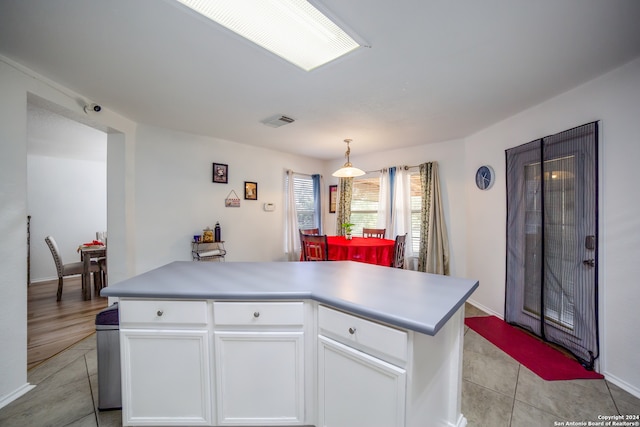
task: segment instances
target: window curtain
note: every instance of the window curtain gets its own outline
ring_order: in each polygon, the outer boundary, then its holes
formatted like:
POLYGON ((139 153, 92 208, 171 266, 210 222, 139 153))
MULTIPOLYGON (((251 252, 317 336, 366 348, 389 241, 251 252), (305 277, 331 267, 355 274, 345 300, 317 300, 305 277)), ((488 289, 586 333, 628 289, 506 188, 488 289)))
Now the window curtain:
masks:
POLYGON ((319 229, 320 234, 325 234, 321 231, 323 230, 322 213, 322 192, 321 190, 323 182, 322 176, 318 174, 312 175, 314 199, 314 220, 317 225, 319 229))
POLYGON ((294 188, 294 172, 291 170, 287 170, 286 173, 287 195, 285 201, 285 253, 289 261, 299 261, 300 257, 299 229, 297 217, 294 188))
POLYGON ((393 183, 392 192, 392 212, 389 230, 392 230, 388 238, 395 238, 395 236, 407 234, 405 249, 405 258, 409 259, 414 256, 412 245, 412 237, 411 186, 411 176, 408 167, 403 166, 391 168, 391 175, 393 183))
POLYGON ((420 164, 420 172, 421 190, 423 195, 421 209, 421 238, 418 262, 418 270, 429 273, 449 275, 449 245, 442 204, 437 161, 420 164))
POLYGON ((353 185, 353 178, 349 177, 350 178, 340 178, 338 186, 338 194, 336 218, 336 234, 341 236, 345 234, 342 224, 350 222, 351 212, 352 189, 353 185))
POLYGON ((388 169, 383 169, 380 175, 380 181, 378 203, 377 228, 382 228, 387 230, 385 234, 385 238, 391 238, 392 233, 391 226, 391 204, 390 193, 391 183, 390 185, 391 177, 388 169))

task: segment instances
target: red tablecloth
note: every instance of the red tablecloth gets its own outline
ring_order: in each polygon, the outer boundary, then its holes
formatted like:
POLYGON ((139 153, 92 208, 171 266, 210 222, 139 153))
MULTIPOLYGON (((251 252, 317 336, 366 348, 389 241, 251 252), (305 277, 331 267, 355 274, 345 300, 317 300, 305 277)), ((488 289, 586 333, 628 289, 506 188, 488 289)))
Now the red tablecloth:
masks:
POLYGON ((345 239, 344 236, 327 236, 329 260, 350 260, 386 266, 391 266, 393 259, 394 245, 396 241, 387 239, 354 237, 350 240, 345 239))

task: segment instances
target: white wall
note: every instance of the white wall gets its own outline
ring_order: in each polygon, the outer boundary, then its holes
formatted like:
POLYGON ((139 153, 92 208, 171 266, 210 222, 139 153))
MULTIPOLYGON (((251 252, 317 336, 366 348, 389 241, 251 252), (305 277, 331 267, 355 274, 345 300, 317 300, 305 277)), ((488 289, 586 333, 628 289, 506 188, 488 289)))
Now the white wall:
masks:
POLYGON ((114 231, 109 234, 110 255, 110 278, 121 279, 134 273, 128 233, 134 212, 132 207, 133 193, 133 148, 135 144, 135 124, 105 108, 99 117, 88 118, 83 109, 83 97, 46 79, 5 58, 0 57, 0 170, 0 260, 1 264, 0 287, 0 365, 0 408, 32 388, 27 381, 26 361, 27 335, 27 300, 26 231, 27 207, 27 97, 33 95, 52 103, 74 117, 70 118, 92 125, 103 127, 108 133, 108 187, 109 201, 107 217, 108 224, 114 231))
POLYGON ((600 237, 599 242, 600 330, 601 370, 607 378, 640 397, 640 335, 636 332, 640 326, 640 286, 636 283, 640 273, 638 258, 640 243, 640 202, 638 198, 637 181, 633 176, 640 163, 640 58, 588 83, 467 138, 465 143, 466 161, 465 172, 467 211, 467 275, 479 279, 481 285, 471 297, 472 302, 499 316, 504 315, 506 190, 504 180, 505 172, 505 149, 593 121, 600 120, 600 237), (474 172, 482 164, 493 165, 498 179, 494 187, 486 192, 475 189, 474 172))
MULTIPOLYGON (((284 261, 284 170, 288 169, 309 174, 322 172, 323 165, 321 161, 227 141, 183 133, 147 126, 140 126, 138 130, 135 158, 136 270, 140 273, 175 260, 191 260, 190 243, 194 234, 202 234, 202 230, 208 226, 212 228, 219 220, 227 254, 226 261, 284 261), (228 184, 212 183, 212 166, 213 162, 228 164, 228 184), (244 181, 258 182, 258 201, 244 200, 244 181), (225 207, 224 202, 232 189, 242 201, 239 208, 225 207), (265 212, 262 205, 267 202, 273 203, 277 206, 274 212, 265 212)), ((265 126, 265 132, 274 131, 265 126)))
MULTIPOLYGON (((106 158, 103 162, 42 156, 28 155, 27 160, 28 183, 27 187, 28 213, 31 217, 31 283, 58 277, 52 256, 44 240, 47 235, 52 235, 57 243, 64 263, 81 260, 76 250, 79 244, 95 239, 95 232, 107 230, 106 181, 106 158)), ((104 135, 104 144, 106 144, 106 135, 104 135)))
POLYGON ((2 152, 0 156, 0 237, 0 259, 2 263, 2 273, 0 277, 0 340, 0 406, 29 390, 26 378, 26 296, 27 292, 26 261, 26 160, 27 156, 25 132, 26 126, 26 95, 22 86, 13 84, 19 77, 19 73, 0 62, 0 145, 2 152))

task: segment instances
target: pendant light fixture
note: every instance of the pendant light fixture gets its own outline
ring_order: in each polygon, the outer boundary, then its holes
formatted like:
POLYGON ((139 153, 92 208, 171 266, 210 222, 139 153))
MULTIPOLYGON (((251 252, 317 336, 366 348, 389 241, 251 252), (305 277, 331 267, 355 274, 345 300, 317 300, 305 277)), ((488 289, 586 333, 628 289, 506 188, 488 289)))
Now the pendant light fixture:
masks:
POLYGON ((347 149, 345 155, 347 161, 346 162, 343 167, 339 169, 332 174, 335 177, 355 177, 364 175, 365 173, 364 171, 358 168, 353 167, 352 163, 351 163, 349 158, 350 154, 350 147, 349 145, 352 139, 345 139, 344 141, 347 145, 347 149))

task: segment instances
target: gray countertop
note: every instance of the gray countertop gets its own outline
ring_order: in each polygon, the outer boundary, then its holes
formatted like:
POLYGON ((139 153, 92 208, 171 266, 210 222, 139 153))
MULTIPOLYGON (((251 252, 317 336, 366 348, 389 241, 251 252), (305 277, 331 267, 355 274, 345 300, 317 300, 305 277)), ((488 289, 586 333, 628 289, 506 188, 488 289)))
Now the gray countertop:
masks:
POLYGON ((266 300, 311 299, 359 315, 430 335, 435 335, 478 286, 478 281, 397 269, 348 261, 322 262, 203 262, 177 261, 105 288, 101 292, 102 296, 134 298, 240 300, 266 300))

